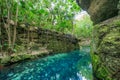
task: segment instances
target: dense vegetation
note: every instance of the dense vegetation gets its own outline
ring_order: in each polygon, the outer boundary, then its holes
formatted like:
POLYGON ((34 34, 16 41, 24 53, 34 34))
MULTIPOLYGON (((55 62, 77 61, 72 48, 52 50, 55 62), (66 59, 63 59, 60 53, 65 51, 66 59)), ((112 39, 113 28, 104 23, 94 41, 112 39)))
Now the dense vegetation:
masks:
POLYGON ((78 37, 87 38, 89 38, 92 30, 92 23, 90 20, 89 16, 87 16, 85 15, 82 20, 75 20, 74 16, 77 14, 79 14, 81 9, 80 9, 75 0, 35 0, 0 0, 0 37, 0 44, 1 52, 5 50, 6 50, 9 52, 14 51, 12 52, 16 52, 16 46, 18 45, 16 42, 17 38, 17 34, 19 30, 19 27, 23 27, 27 29, 28 33, 28 37, 29 35, 29 30, 33 29, 38 28, 38 27, 52 30, 64 33, 70 33, 78 37))
POLYGON ((83 11, 78 14, 81 15, 79 19, 78 17, 77 21, 75 18, 74 22, 75 22, 74 26, 74 30, 73 35, 76 35, 77 38, 91 38, 93 26, 93 24, 90 18, 90 16, 85 12, 83 11))

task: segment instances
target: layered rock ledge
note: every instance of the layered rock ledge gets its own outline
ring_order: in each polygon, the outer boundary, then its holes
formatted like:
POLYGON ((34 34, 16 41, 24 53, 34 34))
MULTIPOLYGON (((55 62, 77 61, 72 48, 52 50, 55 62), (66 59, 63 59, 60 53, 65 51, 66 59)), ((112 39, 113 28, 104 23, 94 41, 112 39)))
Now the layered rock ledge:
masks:
POLYGON ((59 33, 61 32, 52 31, 47 29, 39 28, 29 29, 29 32, 28 29, 20 27, 19 28, 18 26, 19 30, 17 34, 18 35, 17 37, 18 41, 17 39, 17 44, 24 45, 23 47, 27 47, 27 52, 22 52, 17 54, 17 53, 12 54, 12 55, 0 57, 0 65, 8 65, 21 61, 31 59, 35 59, 39 57, 44 57, 50 55, 54 55, 52 54, 67 52, 72 51, 78 49, 79 49, 79 39, 78 39, 75 37, 69 34, 59 33))
POLYGON ((93 37, 94 40, 92 44, 92 49, 91 53, 93 68, 94 80, 120 80, 120 15, 119 17, 120 11, 120 0, 76 0, 78 4, 82 7, 82 9, 87 11, 91 17, 91 18, 95 25, 94 24, 93 37))

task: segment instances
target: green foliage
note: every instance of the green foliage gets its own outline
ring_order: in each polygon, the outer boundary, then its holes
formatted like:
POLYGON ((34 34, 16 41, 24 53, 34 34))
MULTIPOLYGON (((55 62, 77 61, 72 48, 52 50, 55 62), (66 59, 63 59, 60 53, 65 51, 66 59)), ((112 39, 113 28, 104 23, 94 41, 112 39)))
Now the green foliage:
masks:
POLYGON ((83 15, 81 20, 76 20, 74 26, 74 30, 73 35, 74 33, 77 37, 90 38, 92 33, 93 28, 93 24, 89 16, 90 15, 85 14, 84 17, 83 15))
MULTIPOLYGON (((76 21, 78 22, 74 25, 73 25, 75 13, 76 15, 80 10, 80 9, 75 0, 51 0, 53 1, 49 0, 35 0, 37 1, 31 0, 6 0, 8 1, 6 5, 6 3, 4 0, 0 1, 3 3, 1 3, 2 5, 3 13, 6 13, 2 15, 7 16, 7 14, 5 6, 8 5, 10 5, 11 10, 10 14, 11 12, 14 16, 15 14, 16 13, 16 9, 17 3, 19 3, 18 5, 19 9, 18 16, 18 22, 21 23, 29 23, 31 25, 40 27, 54 30, 62 32, 67 33, 66 31, 70 32, 73 31, 73 27, 74 27, 74 31, 73 34, 77 35, 79 37, 84 36, 82 37, 86 37, 90 36, 91 32, 91 27, 87 27, 90 26, 91 26, 92 23, 91 23, 89 18, 88 17, 87 15, 84 19, 85 20, 76 21)), ((14 19, 14 17, 13 16, 13 21, 14 19)))
POLYGON ((5 64, 9 62, 11 58, 8 56, 4 58, 3 57, 0 63, 1 64, 5 64))
MULTIPOLYGON (((77 21, 74 21, 74 16, 78 13, 79 13, 81 9, 80 8, 77 4, 75 0, 35 0, 37 1, 31 0, 0 0, 0 8, 1 14, 0 12, 0 17, 8 17, 9 14, 10 20, 11 20, 15 23, 19 25, 20 24, 28 24, 30 25, 25 25, 26 30, 29 31, 30 28, 33 27, 41 27, 47 29, 53 30, 65 33, 72 33, 72 34, 77 36, 78 37, 89 37, 91 33, 92 29, 91 24, 92 26, 92 23, 87 15, 84 20, 77 21), (18 16, 16 18, 16 13, 18 16), (18 14, 17 14, 17 10, 18 10, 18 14), (75 24, 73 23, 76 22, 75 24)), ((11 24, 9 28, 6 29, 6 33, 6 34, 8 38, 6 39, 10 40, 4 45, 4 44, 1 45, 5 47, 5 48, 9 47, 13 47, 14 45, 14 48, 12 48, 13 52, 19 52, 21 47, 15 43, 14 44, 14 36, 12 34, 16 35, 16 37, 19 30, 16 30, 16 34, 15 32, 15 28, 20 26, 16 26, 12 27, 11 24), (8 32, 7 30, 8 29, 8 32)))
POLYGON ((97 77, 98 77, 102 79, 103 79, 103 78, 107 80, 111 80, 109 76, 110 73, 108 71, 104 66, 102 66, 98 69, 97 73, 98 73, 97 77))

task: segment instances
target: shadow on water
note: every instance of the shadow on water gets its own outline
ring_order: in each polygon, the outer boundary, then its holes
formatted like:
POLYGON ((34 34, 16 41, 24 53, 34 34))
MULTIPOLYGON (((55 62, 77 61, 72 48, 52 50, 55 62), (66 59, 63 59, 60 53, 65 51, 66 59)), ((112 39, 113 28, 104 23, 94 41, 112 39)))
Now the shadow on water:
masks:
POLYGON ((49 56, 45 58, 39 59, 32 61, 22 62, 18 64, 13 65, 9 67, 5 68, 2 70, 0 70, 0 80, 92 80, 92 70, 91 61, 89 53, 90 51, 89 47, 85 47, 80 50, 76 50, 68 53, 69 54, 64 53, 60 54, 57 54, 53 56, 49 56))

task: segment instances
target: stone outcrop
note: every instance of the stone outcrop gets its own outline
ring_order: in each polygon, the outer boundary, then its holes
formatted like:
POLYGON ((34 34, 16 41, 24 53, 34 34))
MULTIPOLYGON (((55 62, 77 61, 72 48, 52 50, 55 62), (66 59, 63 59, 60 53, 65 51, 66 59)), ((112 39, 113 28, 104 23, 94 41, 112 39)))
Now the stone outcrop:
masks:
POLYGON ((51 52, 49 53, 53 53, 66 52, 71 51, 77 49, 79 49, 79 40, 75 37, 69 34, 60 33, 55 31, 47 30, 48 29, 39 28, 34 30, 30 30, 29 32, 29 36, 28 35, 28 31, 24 28, 20 28, 22 29, 19 29, 18 35, 18 39, 19 39, 18 43, 25 44, 30 44, 29 48, 32 49, 32 48, 47 47, 45 48, 51 52), (28 36, 29 37, 29 41, 28 38, 28 36))
POLYGON ((23 53, 25 54, 13 55, 0 58, 0 66, 1 68, 0 69, 2 69, 2 67, 8 66, 19 62, 27 60, 31 60, 39 58, 42 58, 46 56, 50 55, 50 53, 43 53, 33 54, 29 54, 23 53))
MULTIPOLYGON (((20 54, 13 54, 9 56, 4 57, 0 57, 0 67, 3 66, 11 65, 11 64, 26 60, 35 59, 35 58, 44 57, 50 55, 52 55, 58 53, 62 53, 72 51, 76 49, 79 49, 79 40, 75 37, 69 34, 59 33, 61 32, 52 31, 47 29, 39 28, 35 28, 31 29, 24 27, 18 27, 17 39, 16 43, 28 50, 24 53, 23 52, 20 54)), ((3 41, 6 42, 7 42, 6 39, 5 34, 2 38, 3 41)), ((19 46, 18 49, 20 49, 19 46)))
POLYGON ((90 15, 92 20, 93 20, 94 24, 95 24, 93 34, 93 40, 94 40, 92 44, 92 46, 93 44, 91 53, 93 68, 94 80, 120 80, 120 15, 119 17, 120 11, 120 0, 77 0, 78 4, 82 7, 82 9, 86 10, 90 15))
POLYGON ((93 62, 94 75, 99 79, 112 80, 119 80, 120 78, 120 51, 120 16, 119 16, 112 18, 94 26, 94 42, 96 43, 93 43, 95 48, 93 53, 91 53, 92 58, 93 62))
POLYGON ((90 14, 91 18, 95 24, 101 22, 105 20, 113 17, 117 15, 118 13, 117 5, 119 1, 120 0, 77 0, 78 3, 82 8, 83 9, 85 10, 90 14))

